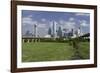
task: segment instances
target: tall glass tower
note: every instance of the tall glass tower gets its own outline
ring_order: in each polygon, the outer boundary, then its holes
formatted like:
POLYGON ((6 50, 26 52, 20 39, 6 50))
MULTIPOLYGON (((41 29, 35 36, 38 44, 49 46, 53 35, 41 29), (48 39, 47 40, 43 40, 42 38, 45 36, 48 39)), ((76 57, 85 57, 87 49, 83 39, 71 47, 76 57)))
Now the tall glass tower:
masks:
POLYGON ((55 39, 57 34, 56 31, 56 22, 53 21, 52 23, 53 25, 53 36, 55 39))
POLYGON ((34 24, 34 37, 37 37, 37 24, 34 24))

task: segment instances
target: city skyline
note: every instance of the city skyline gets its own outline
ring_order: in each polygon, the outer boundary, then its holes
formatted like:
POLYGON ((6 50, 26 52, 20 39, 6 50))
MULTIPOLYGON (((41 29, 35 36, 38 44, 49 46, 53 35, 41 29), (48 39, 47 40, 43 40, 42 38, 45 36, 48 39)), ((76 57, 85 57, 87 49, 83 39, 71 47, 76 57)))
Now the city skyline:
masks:
POLYGON ((71 31, 72 29, 76 29, 75 30, 79 28, 80 26, 81 28, 82 33, 89 33, 90 31, 90 14, 88 13, 70 12, 60 12, 44 11, 40 11, 26 10, 22 10, 22 33, 23 35, 28 31, 33 34, 34 34, 34 25, 37 25, 38 30, 37 31, 38 35, 41 37, 43 37, 47 35, 48 33, 48 29, 52 27, 52 23, 53 21, 57 24, 56 26, 56 30, 58 30, 59 26, 63 29, 68 29, 66 30, 71 31))

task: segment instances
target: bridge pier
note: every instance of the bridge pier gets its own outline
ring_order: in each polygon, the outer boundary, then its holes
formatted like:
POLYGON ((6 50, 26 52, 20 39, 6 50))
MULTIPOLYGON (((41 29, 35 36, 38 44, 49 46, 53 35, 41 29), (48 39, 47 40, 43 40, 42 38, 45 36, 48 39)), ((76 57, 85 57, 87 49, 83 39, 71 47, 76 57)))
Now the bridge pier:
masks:
POLYGON ((22 38, 22 42, 24 43, 27 42, 25 43, 36 42, 40 42, 42 40, 39 38, 22 38))

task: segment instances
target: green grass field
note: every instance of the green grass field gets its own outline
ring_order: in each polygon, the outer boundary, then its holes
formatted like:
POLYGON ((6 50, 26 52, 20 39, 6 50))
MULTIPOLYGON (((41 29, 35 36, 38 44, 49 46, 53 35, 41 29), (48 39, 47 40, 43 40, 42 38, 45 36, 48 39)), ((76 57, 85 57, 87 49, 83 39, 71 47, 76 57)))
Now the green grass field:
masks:
MULTIPOLYGON (((32 42, 30 43, 23 43, 22 46, 22 62, 31 62, 46 61, 51 61, 66 60, 71 60, 71 58, 74 54, 75 49, 71 46, 70 47, 69 43, 64 43, 50 42, 32 42)), ((80 45, 79 51, 81 56, 85 58, 83 59, 88 59, 89 57, 89 42, 81 42, 80 45)))

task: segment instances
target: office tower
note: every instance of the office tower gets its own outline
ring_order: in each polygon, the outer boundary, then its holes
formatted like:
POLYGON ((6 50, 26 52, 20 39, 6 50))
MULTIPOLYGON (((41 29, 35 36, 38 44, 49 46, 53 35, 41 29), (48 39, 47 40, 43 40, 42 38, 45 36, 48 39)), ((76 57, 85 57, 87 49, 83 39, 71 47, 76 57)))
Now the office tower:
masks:
POLYGON ((79 37, 81 35, 81 31, 80 26, 77 31, 79 37))
POLYGON ((53 21, 52 23, 53 25, 53 37, 56 38, 56 34, 57 36, 56 31, 56 22, 53 21))
POLYGON ((37 24, 34 24, 34 37, 37 37, 37 24))

